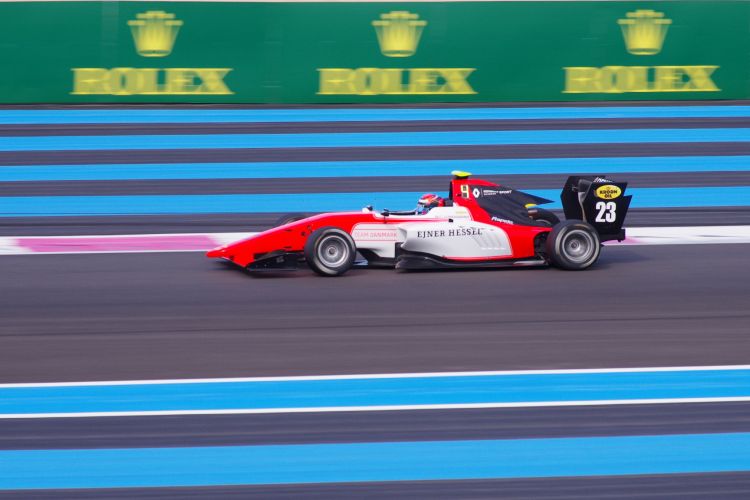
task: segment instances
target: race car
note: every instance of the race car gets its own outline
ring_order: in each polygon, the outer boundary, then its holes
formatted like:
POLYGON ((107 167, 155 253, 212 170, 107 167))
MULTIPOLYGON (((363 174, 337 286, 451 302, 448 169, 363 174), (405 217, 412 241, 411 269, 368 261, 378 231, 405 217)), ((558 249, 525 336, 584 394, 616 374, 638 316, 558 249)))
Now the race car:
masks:
POLYGON ((393 267, 398 270, 483 267, 553 266, 567 270, 584 270, 598 261, 602 241, 625 239, 625 231, 622 227, 632 196, 624 195, 628 183, 612 181, 605 176, 570 176, 563 187, 561 198, 566 220, 560 221, 555 214, 537 206, 552 201, 505 186, 474 178, 468 172, 454 171, 446 198, 430 193, 419 198, 416 209, 406 211, 376 210, 371 206, 358 211, 287 217, 277 226, 239 241, 210 250, 207 257, 224 259, 252 272, 294 270, 306 265, 321 276, 340 276, 356 265, 393 267))

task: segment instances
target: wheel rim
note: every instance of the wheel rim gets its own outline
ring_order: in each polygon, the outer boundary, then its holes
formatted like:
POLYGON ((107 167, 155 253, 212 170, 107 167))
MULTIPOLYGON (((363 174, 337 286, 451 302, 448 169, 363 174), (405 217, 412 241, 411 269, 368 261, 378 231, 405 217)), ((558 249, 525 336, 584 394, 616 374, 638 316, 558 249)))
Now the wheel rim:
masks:
POLYGON ((321 240, 318 246, 317 255, 319 260, 328 267, 337 267, 345 263, 349 256, 350 251, 345 241, 341 238, 337 236, 327 236, 321 240))
POLYGON ((565 255, 572 261, 578 263, 585 262, 591 258, 595 252, 595 243, 593 237, 585 231, 575 230, 568 233, 563 240, 562 244, 565 255))

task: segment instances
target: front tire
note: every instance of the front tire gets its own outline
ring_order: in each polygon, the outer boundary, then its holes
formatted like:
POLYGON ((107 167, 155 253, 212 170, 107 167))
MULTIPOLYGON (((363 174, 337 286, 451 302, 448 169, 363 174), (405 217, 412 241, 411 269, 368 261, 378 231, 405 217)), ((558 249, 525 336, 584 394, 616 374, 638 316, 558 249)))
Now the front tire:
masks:
POLYGON ((356 248, 353 239, 347 232, 335 227, 324 227, 316 230, 309 237, 304 248, 304 256, 310 268, 319 275, 326 276, 341 276, 353 266, 356 255, 356 248))
POLYGON ((588 223, 578 220, 566 220, 554 226, 546 241, 546 252, 552 264, 559 268, 567 270, 582 270, 588 268, 596 262, 600 254, 601 244, 597 231, 588 223))

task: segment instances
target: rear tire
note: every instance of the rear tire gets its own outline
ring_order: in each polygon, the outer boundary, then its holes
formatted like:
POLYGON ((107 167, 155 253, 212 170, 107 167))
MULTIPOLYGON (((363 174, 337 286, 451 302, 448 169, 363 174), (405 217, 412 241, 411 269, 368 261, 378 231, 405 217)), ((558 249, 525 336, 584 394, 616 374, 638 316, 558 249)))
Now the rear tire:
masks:
POLYGON ((579 220, 566 220, 554 226, 546 241, 546 252, 552 264, 559 268, 567 270, 582 270, 588 268, 596 262, 600 253, 601 245, 598 233, 590 224, 579 220))
POLYGON ((289 214, 284 214, 274 223, 272 227, 276 227, 298 221, 309 217, 305 214, 299 213, 291 213, 289 214))
POLYGON ((309 237, 304 248, 304 256, 310 268, 318 274, 324 276, 338 276, 343 274, 353 266, 356 255, 356 248, 353 239, 347 232, 335 227, 324 227, 316 230, 309 237))
POLYGON ((529 214, 532 219, 538 222, 544 223, 550 226, 550 227, 554 226, 560 222, 560 219, 552 212, 548 210, 539 207, 535 207, 531 210, 529 210, 529 214))

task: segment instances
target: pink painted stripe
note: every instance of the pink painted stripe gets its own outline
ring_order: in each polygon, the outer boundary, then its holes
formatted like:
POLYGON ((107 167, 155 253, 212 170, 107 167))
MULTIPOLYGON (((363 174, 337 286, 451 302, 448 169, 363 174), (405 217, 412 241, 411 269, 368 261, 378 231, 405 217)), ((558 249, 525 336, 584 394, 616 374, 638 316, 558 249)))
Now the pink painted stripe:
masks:
POLYGON ((67 252, 115 252, 138 251, 189 251, 208 250, 216 245, 215 240, 207 235, 140 235, 136 236, 105 236, 68 238, 64 237, 50 237, 16 238, 16 244, 34 253, 67 252))

